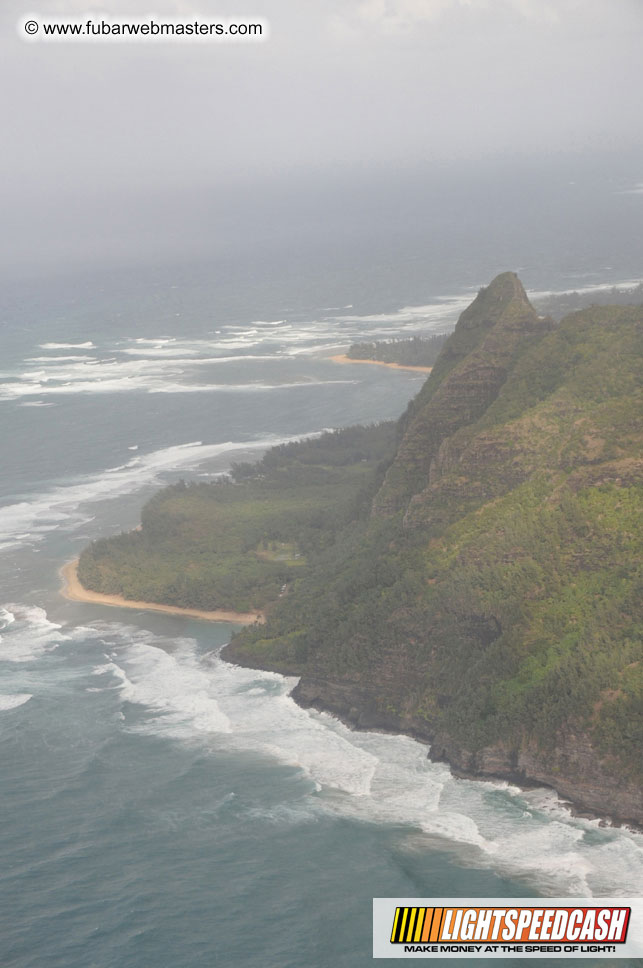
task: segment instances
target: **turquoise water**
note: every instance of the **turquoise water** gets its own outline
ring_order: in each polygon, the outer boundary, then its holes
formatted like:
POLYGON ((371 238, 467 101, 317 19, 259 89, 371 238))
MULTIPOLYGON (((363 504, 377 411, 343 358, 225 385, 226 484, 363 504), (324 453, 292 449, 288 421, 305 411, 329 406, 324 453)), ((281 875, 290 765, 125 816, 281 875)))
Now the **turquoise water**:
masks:
MULTIPOLYGON (((3 811, 0 857, 2 963, 20 968, 45 964, 70 968, 192 968, 196 965, 358 967, 370 963, 372 896, 493 896, 639 894, 643 891, 643 837, 571 817, 551 792, 456 780, 410 738, 352 732, 327 715, 300 710, 287 695, 295 680, 230 666, 218 657, 232 626, 64 601, 58 594, 58 568, 90 540, 136 526, 141 504, 159 485, 185 477, 207 478, 279 441, 333 426, 396 417, 423 382, 418 374, 328 361, 351 338, 447 329, 487 276, 487 261, 461 269, 449 256, 425 284, 424 266, 392 261, 377 276, 364 255, 362 262, 298 264, 296 278, 267 265, 240 284, 228 267, 186 267, 42 281, 35 287, 8 289, 2 315, 4 350, 0 380, 0 449, 4 457, 0 514, 0 715, 3 811)), ((543 270, 525 281, 538 289, 573 289, 578 275, 590 286, 629 279, 632 266, 587 250, 572 274, 543 270)))

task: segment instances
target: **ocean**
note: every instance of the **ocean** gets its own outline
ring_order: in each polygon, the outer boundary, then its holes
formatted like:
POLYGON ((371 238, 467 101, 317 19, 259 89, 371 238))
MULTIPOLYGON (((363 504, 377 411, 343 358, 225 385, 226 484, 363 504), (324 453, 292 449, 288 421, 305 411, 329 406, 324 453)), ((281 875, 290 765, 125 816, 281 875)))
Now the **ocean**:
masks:
POLYGON ((517 269, 528 289, 543 293, 607 287, 641 279, 641 236, 626 192, 593 174, 579 183, 538 180, 550 220, 533 192, 518 194, 491 219, 465 217, 469 200, 454 183, 426 195, 409 235, 388 216, 367 243, 357 230, 307 246, 285 234, 277 247, 262 252, 259 243, 208 259, 58 272, 6 283, 1 307, 0 420, 0 714, 3 814, 0 842, 0 959, 13 968, 202 968, 207 965, 272 968, 356 968, 370 963, 372 897, 643 895, 643 835, 572 816, 552 791, 454 779, 446 766, 429 762, 425 748, 408 737, 351 731, 330 716, 298 708, 288 696, 295 680, 229 665, 218 655, 234 627, 154 613, 69 602, 60 596, 59 568, 91 540, 137 526, 142 504, 159 486, 182 478, 207 480, 276 443, 328 428, 397 417, 422 384, 422 374, 333 362, 328 358, 353 340, 449 330, 480 287, 505 268, 517 269))

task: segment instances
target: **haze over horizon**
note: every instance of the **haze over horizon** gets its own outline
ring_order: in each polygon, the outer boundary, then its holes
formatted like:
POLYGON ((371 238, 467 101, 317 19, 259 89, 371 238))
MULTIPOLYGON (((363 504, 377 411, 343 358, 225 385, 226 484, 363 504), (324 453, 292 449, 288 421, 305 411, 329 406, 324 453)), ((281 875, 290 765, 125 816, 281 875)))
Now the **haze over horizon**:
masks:
MULTIPOLYGON (((640 45, 643 8, 637 0, 499 0, 338 0, 298 4, 291 0, 228 0, 213 11, 208 3, 159 0, 152 12, 156 18, 266 20, 270 26, 270 39, 258 44, 73 42, 25 42, 18 31, 21 18, 39 13, 23 0, 10 0, 3 6, 0 57, 7 146, 0 195, 4 227, 2 253, 5 270, 20 273, 113 261, 198 257, 228 247, 245 234, 270 244, 303 219, 323 232, 357 231, 373 205, 393 212, 399 199, 412 216, 417 185, 438 175, 475 168, 558 169, 568 179, 575 164, 615 175, 614 191, 633 191, 643 179, 643 129, 636 122, 643 79, 640 45)), ((151 15, 147 0, 90 4, 81 0, 49 0, 41 16, 129 19, 151 15)))

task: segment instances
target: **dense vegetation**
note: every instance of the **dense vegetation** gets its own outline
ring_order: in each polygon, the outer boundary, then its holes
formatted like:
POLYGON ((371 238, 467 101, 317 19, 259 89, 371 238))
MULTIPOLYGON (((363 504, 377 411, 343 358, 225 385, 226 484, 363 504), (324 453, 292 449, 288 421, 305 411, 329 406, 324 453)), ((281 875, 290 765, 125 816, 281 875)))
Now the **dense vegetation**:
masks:
POLYGON ((575 291, 544 296, 533 300, 535 306, 542 312, 549 314, 556 320, 560 320, 569 313, 594 306, 639 305, 643 304, 643 283, 627 288, 609 288, 602 290, 593 289, 589 292, 575 291))
POLYGON ((643 627, 641 583, 641 512, 643 508, 640 386, 643 310, 596 308, 568 317, 556 330, 544 320, 540 333, 533 329, 522 299, 508 299, 496 290, 481 297, 401 423, 402 435, 396 456, 374 501, 375 513, 366 534, 348 534, 333 544, 275 613, 267 627, 243 632, 231 648, 237 657, 336 681, 358 683, 384 717, 431 737, 448 736, 475 752, 499 744, 512 749, 534 743, 547 754, 570 728, 589 736, 599 755, 613 758, 618 775, 641 781, 643 737, 643 627), (493 384, 495 362, 508 360, 504 378, 480 405, 477 378, 483 371, 493 384), (431 459, 418 467, 418 439, 431 459))
POLYGON ((158 492, 143 509, 141 529, 94 542, 79 558, 79 577, 85 588, 133 599, 204 609, 260 610, 278 598, 285 586, 306 569, 309 556, 318 554, 344 525, 367 512, 373 470, 392 455, 395 427, 390 423, 369 427, 354 427, 271 449, 257 465, 233 465, 231 478, 211 483, 186 484, 182 482, 158 492))
POLYGON ((435 362, 445 342, 451 334, 445 333, 424 337, 418 336, 380 341, 355 343, 351 345, 346 354, 350 359, 361 360, 369 360, 411 366, 431 367, 435 362))
POLYGON ((232 481, 213 485, 181 485, 162 491, 143 511, 143 530, 93 545, 81 557, 80 578, 89 587, 162 602, 244 609, 272 604, 266 626, 248 627, 234 639, 227 653, 235 661, 301 674, 300 696, 363 723, 410 730, 429 739, 454 761, 522 765, 523 773, 559 785, 556 777, 599 778, 605 792, 588 794, 587 802, 611 810, 612 787, 636 791, 621 815, 643 821, 640 792, 643 775, 643 643, 641 524, 643 481, 641 409, 642 307, 594 307, 568 316, 558 325, 534 312, 516 276, 506 272, 478 295, 446 342, 428 380, 396 425, 353 429, 269 451, 260 464, 234 467, 232 481))

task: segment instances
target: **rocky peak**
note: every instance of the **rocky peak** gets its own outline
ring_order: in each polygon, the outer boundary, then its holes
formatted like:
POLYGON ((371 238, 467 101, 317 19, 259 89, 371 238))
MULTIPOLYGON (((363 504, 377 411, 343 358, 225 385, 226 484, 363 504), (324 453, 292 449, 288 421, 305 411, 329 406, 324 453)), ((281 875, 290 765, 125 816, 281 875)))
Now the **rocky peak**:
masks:
POLYGON ((427 485, 430 466, 443 442, 459 429, 478 420, 497 396, 511 367, 524 351, 554 327, 553 320, 537 316, 517 275, 512 272, 505 272, 496 277, 489 286, 481 290, 475 300, 460 316, 454 332, 445 345, 427 381, 400 421, 401 441, 395 458, 373 503, 373 513, 377 516, 387 516, 407 507, 411 497, 427 485))

